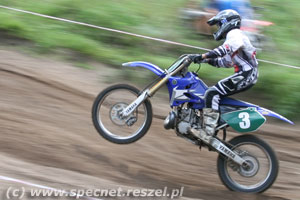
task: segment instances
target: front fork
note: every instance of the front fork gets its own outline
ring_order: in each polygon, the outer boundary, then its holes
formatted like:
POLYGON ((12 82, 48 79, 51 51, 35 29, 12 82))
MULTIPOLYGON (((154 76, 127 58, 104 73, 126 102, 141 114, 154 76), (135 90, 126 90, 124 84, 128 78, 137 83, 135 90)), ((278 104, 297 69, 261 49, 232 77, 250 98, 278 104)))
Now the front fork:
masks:
POLYGON ((157 91, 167 82, 170 76, 170 74, 167 74, 167 75, 154 85, 151 88, 144 90, 144 92, 138 96, 138 98, 129 105, 121 112, 121 116, 123 117, 127 117, 128 116, 144 101, 149 97, 152 97, 155 93, 157 91))
POLYGON ((121 117, 125 118, 131 114, 141 103, 149 97, 149 89, 148 89, 143 92, 143 93, 138 96, 138 98, 125 108, 121 113, 121 117))

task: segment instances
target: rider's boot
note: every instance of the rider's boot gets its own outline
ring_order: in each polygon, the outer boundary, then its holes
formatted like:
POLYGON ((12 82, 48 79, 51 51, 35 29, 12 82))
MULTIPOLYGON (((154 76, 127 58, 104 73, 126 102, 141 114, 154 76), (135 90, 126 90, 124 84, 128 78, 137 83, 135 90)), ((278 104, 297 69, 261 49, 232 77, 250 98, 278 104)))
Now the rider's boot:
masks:
POLYGON ((203 111, 203 123, 204 127, 203 128, 198 130, 196 129, 191 128, 190 131, 193 135, 202 140, 205 142, 209 143, 209 142, 211 138, 215 133, 215 129, 216 129, 219 118, 219 112, 210 108, 204 108, 203 111))

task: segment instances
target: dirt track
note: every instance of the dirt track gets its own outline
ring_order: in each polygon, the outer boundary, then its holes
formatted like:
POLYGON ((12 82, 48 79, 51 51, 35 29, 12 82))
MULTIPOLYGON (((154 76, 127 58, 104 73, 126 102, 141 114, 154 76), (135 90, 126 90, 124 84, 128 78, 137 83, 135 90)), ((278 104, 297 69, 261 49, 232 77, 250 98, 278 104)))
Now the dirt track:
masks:
MULTIPOLYGON (((96 71, 76 68, 68 64, 39 58, 35 58, 11 51, 0 50, 0 89, 1 93, 0 102, 0 139, 0 176, 7 176, 46 185, 51 187, 62 188, 82 187, 87 188, 127 186, 131 187, 160 188, 166 187, 175 188, 185 187, 184 192, 184 197, 199 199, 247 199, 251 200, 264 199, 300 199, 300 147, 299 126, 293 126, 275 121, 274 125, 265 125, 262 131, 255 133, 271 144, 276 151, 280 161, 280 174, 273 187, 263 194, 241 194, 228 191, 222 184, 217 175, 215 163, 217 155, 204 149, 200 152, 198 148, 175 136, 173 132, 164 130, 160 119, 154 119, 151 129, 146 136, 136 143, 129 145, 117 145, 107 142, 98 135, 92 124, 90 112, 93 100, 97 93, 107 86, 103 81, 112 76, 114 70, 104 66, 98 66, 96 71)), ((158 100, 153 98, 154 112, 163 115, 168 110, 160 111, 157 105, 158 100)), ((0 180, 0 191, 15 184, 0 180)))

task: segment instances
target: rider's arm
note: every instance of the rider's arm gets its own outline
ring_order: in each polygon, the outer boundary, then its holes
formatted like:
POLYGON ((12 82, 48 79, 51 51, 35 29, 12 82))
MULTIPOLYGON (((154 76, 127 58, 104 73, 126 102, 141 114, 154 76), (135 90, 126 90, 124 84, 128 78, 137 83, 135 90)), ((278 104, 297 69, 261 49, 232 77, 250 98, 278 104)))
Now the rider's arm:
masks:
POLYGON ((217 58, 209 59, 204 59, 203 62, 207 63, 213 66, 220 68, 220 67, 225 68, 229 68, 233 66, 233 64, 230 56, 229 55, 225 55, 225 56, 217 58))
POLYGON ((221 46, 220 46, 204 54, 202 54, 202 58, 206 59, 213 58, 211 59, 221 57, 225 56, 225 55, 230 53, 230 47, 227 45, 223 45, 221 46))
MULTIPOLYGON (((209 59, 211 60, 209 64, 213 64, 211 65, 216 66, 218 65, 220 66, 224 66, 228 67, 228 63, 224 64, 221 63, 225 61, 224 59, 223 61, 223 57, 232 55, 240 49, 244 44, 242 36, 240 32, 232 31, 228 33, 226 40, 223 45, 220 46, 204 54, 201 54, 193 59, 195 63, 200 63, 201 61, 205 59, 209 59)), ((228 60, 228 58, 225 59, 228 60)))
POLYGON ((230 47, 227 45, 222 45, 204 54, 199 54, 198 56, 194 57, 194 63, 200 63, 204 61, 214 66, 217 66, 217 58, 222 57, 230 53, 230 47))
POLYGON ((239 50, 244 45, 243 38, 242 34, 238 31, 231 31, 233 32, 229 32, 223 45, 220 46, 204 54, 202 54, 202 58, 204 59, 211 58, 215 58, 222 57, 229 54, 230 55, 239 50))

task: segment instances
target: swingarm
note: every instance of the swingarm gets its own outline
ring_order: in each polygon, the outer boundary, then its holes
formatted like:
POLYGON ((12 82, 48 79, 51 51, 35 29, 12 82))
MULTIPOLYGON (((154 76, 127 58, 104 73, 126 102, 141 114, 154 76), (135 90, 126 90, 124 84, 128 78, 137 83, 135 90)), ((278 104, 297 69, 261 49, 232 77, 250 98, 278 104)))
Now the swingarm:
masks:
POLYGON ((211 138, 209 142, 212 147, 218 152, 221 153, 232 160, 236 163, 242 166, 248 165, 247 164, 247 162, 236 153, 230 149, 224 144, 219 140, 216 138, 211 138))

